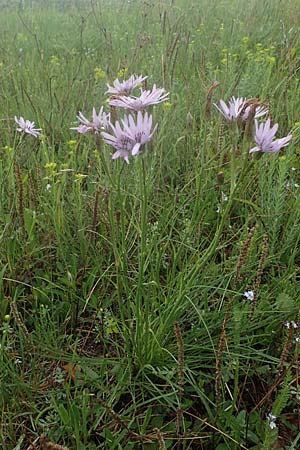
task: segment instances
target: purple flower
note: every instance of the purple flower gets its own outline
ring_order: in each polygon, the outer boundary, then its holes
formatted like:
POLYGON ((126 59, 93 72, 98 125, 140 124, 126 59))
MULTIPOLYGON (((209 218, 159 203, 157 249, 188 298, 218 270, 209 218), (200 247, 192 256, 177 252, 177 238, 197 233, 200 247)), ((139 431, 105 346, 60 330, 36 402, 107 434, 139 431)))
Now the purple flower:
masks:
POLYGON ((158 124, 157 123, 151 132, 152 124, 153 120, 152 119, 152 115, 150 115, 146 112, 143 116, 140 110, 137 114, 136 124, 131 114, 129 117, 129 126, 127 122, 124 125, 124 129, 131 140, 135 143, 132 149, 131 154, 134 156, 138 154, 141 146, 151 139, 153 135, 157 128, 158 124))
POLYGON ((121 82, 117 79, 113 81, 113 87, 108 84, 107 83, 108 89, 106 93, 107 93, 115 95, 130 95, 135 88, 139 85, 146 79, 149 77, 145 76, 137 76, 133 74, 128 80, 121 82))
MULTIPOLYGON (((257 106, 255 109, 255 113, 254 118, 257 119, 267 114, 268 114, 269 111, 267 107, 261 106, 257 106)), ((245 108, 243 113, 242 113, 241 117, 243 121, 247 121, 249 114, 251 110, 251 105, 245 108)))
POLYGON ((123 96, 113 98, 109 101, 110 106, 125 108, 130 110, 139 111, 149 106, 158 104, 164 101, 168 100, 169 93, 166 92, 164 88, 156 88, 156 85, 153 85, 152 91, 148 90, 144 91, 142 89, 140 97, 133 96, 129 97, 123 96))
POLYGON ((239 118, 245 104, 246 99, 244 98, 237 98, 236 100, 235 96, 231 97, 228 103, 228 107, 227 104, 222 100, 220 100, 220 105, 219 107, 216 103, 214 105, 225 118, 229 121, 237 120, 239 118))
POLYGON ((109 120, 110 118, 110 114, 106 114, 103 110, 103 105, 100 109, 97 115, 96 110, 93 106, 92 121, 89 121, 80 111, 77 116, 77 117, 81 124, 77 127, 69 128, 72 130, 74 130, 81 134, 88 134, 86 133, 98 134, 103 129, 107 129, 110 124, 109 120))
MULTIPOLYGON (((228 105, 222 100, 220 100, 220 106, 214 103, 214 105, 228 121, 235 121, 241 118, 244 122, 248 119, 251 108, 251 101, 247 101, 246 98, 235 98, 234 96, 229 99, 228 105)), ((254 118, 257 119, 267 114, 268 112, 268 108, 261 106, 257 106, 255 110, 255 114, 254 118)))
POLYGON ((25 133, 31 135, 35 137, 37 137, 41 135, 40 131, 42 131, 42 129, 36 129, 35 126, 35 122, 32 122, 28 120, 24 120, 24 118, 23 117, 17 118, 15 115, 14 119, 18 126, 17 131, 21 133, 25 133))
POLYGON ((117 151, 112 155, 112 159, 122 158, 129 164, 129 155, 136 156, 139 152, 141 146, 151 139, 157 127, 157 124, 151 132, 152 124, 152 116, 147 113, 143 116, 141 112, 138 111, 136 123, 132 115, 130 115, 122 120, 122 128, 118 120, 115 125, 111 124, 113 135, 102 131, 102 135, 106 143, 113 146, 117 151))
POLYGON ((277 122, 272 128, 270 125, 270 118, 267 121, 258 125, 257 119, 255 122, 255 129, 256 127, 255 140, 257 146, 250 149, 249 153, 257 152, 259 151, 269 153, 273 153, 277 152, 282 148, 288 145, 292 137, 292 133, 283 138, 274 140, 278 127, 277 122))

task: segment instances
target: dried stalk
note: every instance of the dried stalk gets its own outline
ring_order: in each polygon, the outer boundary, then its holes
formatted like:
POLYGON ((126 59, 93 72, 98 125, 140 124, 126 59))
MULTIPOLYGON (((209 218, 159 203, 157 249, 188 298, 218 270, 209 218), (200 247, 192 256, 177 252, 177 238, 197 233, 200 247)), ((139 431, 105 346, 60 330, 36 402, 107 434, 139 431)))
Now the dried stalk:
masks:
POLYGON ((178 391, 179 403, 176 418, 176 422, 177 434, 179 434, 181 428, 183 415, 182 406, 182 402, 184 391, 184 348, 181 330, 178 322, 174 322, 174 329, 177 342, 178 352, 178 391))

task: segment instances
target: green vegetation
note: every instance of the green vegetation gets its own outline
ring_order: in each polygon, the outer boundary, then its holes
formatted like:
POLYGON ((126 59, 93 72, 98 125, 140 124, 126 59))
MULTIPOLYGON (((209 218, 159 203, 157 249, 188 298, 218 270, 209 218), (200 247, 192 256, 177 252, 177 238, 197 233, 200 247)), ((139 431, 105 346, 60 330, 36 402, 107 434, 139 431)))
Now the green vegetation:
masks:
POLYGON ((300 110, 299 96, 300 38, 299 34, 300 4, 298 0, 157 0, 25 1, 16 3, 0 0, 0 319, 0 447, 4 450, 54 449, 52 442, 71 450, 191 449, 216 450, 300 448, 299 342, 300 254, 300 169, 299 158, 300 110), (170 93, 170 101, 153 108, 154 122, 159 122, 159 130, 143 152, 126 165, 123 160, 111 161, 112 150, 106 145, 99 151, 92 136, 81 136, 72 131, 78 110, 89 116, 93 106, 109 108, 105 91, 115 78, 127 79, 132 73, 149 75, 148 85, 164 86, 170 93), (207 93, 216 80, 221 84, 212 91, 214 103, 231 96, 257 98, 269 106, 272 120, 279 123, 278 137, 293 133, 292 143, 277 154, 248 154, 254 140, 241 129, 233 129, 207 99, 207 93), (37 139, 17 133, 14 115, 32 120, 43 129, 43 137, 37 139), (244 297, 247 290, 255 293, 252 301, 244 297))

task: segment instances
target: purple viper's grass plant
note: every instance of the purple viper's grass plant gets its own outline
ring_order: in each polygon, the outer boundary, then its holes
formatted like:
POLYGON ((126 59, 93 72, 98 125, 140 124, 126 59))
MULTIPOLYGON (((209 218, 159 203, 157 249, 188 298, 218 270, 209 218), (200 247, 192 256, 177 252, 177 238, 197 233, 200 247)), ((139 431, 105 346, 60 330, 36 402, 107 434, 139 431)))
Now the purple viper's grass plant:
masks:
POLYGON ((17 129, 18 132, 27 134, 31 135, 35 137, 41 136, 41 132, 43 130, 39 128, 35 128, 35 122, 29 121, 30 120, 26 120, 21 116, 19 119, 16 115, 14 118, 14 119, 18 126, 17 129))
POLYGON ((131 94, 135 88, 139 86, 142 82, 148 78, 147 76, 136 76, 134 73, 129 79, 122 82, 121 82, 117 79, 113 81, 113 86, 108 85, 107 83, 108 89, 106 92, 107 94, 116 95, 122 95, 126 96, 131 94))
POLYGON ((260 124, 255 120, 255 129, 256 129, 254 138, 257 145, 250 149, 249 153, 259 152, 268 153, 276 153, 282 148, 288 145, 292 138, 292 133, 283 138, 274 140, 276 133, 278 129, 278 123, 277 123, 271 127, 271 122, 268 118, 267 121, 260 124))
POLYGON ((222 98, 219 103, 219 107, 218 105, 214 103, 214 105, 227 121, 233 121, 237 120, 240 116, 242 110, 245 103, 245 98, 236 98, 233 96, 229 99, 228 106, 222 98))
POLYGON ((102 132, 102 135, 106 143, 114 147, 117 151, 112 155, 112 159, 123 158, 129 165, 129 156, 136 156, 140 151, 141 146, 152 139, 152 137, 157 128, 157 123, 152 130, 152 124, 153 120, 151 115, 146 112, 144 115, 139 111, 135 120, 132 115, 126 116, 121 120, 122 126, 118 120, 115 124, 116 125, 110 124, 113 134, 102 132))
MULTIPOLYGON (((255 107, 255 113, 254 118, 257 119, 264 116, 268 114, 269 110, 266 106, 260 105, 259 105, 255 107)), ((241 118, 243 121, 247 121, 250 115, 251 111, 251 107, 255 106, 252 104, 251 106, 251 103, 248 107, 247 105, 246 108, 243 108, 243 112, 241 114, 241 118)))
POLYGON ((93 107, 92 117, 92 121, 88 120, 79 110, 77 117, 80 122, 81 122, 79 126, 70 128, 72 130, 76 131, 81 134, 99 134, 103 130, 108 129, 110 124, 110 113, 106 114, 103 110, 103 105, 97 114, 95 107, 93 107))
POLYGON ((110 100, 109 104, 112 106, 128 109, 128 110, 139 111, 144 109, 150 106, 155 105, 168 100, 169 93, 166 92, 164 88, 157 88, 155 84, 152 89, 153 90, 149 90, 143 91, 141 88, 141 94, 139 97, 133 96, 125 96, 115 97, 110 100))
MULTIPOLYGON (((232 96, 229 100, 227 105, 224 100, 220 100, 219 105, 215 104, 214 105, 227 121, 236 121, 240 118, 244 122, 248 120, 251 109, 251 101, 243 97, 239 98, 232 96)), ((268 112, 268 108, 262 105, 258 105, 255 109, 255 113, 254 118, 257 119, 267 114, 268 112)))

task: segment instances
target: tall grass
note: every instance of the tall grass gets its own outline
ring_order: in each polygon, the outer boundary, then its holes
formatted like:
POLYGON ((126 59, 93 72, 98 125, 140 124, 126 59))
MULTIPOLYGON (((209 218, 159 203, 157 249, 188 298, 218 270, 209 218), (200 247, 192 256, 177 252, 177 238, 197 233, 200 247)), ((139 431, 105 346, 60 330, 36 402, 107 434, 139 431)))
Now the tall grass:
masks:
POLYGON ((298 329, 284 323, 299 320, 299 134, 300 130, 299 83, 299 2, 274 0, 170 1, 26 1, 8 4, 2 0, 0 22, 0 181, 1 191, 0 214, 0 356, 1 448, 9 450, 42 448, 97 449, 240 449, 299 448, 298 329), (71 130, 79 110, 86 114, 106 103, 106 85, 116 78, 129 77, 132 73, 149 75, 148 85, 164 86, 170 93, 170 101, 153 108, 154 119, 160 126, 152 143, 127 166, 122 160, 112 161, 109 147, 98 150, 92 137, 80 136, 71 130), (278 154, 253 157, 247 153, 252 146, 252 139, 228 126, 214 107, 207 111, 207 94, 216 81, 221 84, 212 91, 212 102, 232 95, 259 98, 270 106, 272 120, 278 122, 280 138, 293 130, 293 142, 278 154), (21 136, 15 132, 14 114, 33 120, 45 131, 41 140, 21 136), (269 427, 268 412, 276 416, 276 428, 269 427), (244 292, 254 290, 255 302, 245 299, 244 292))

